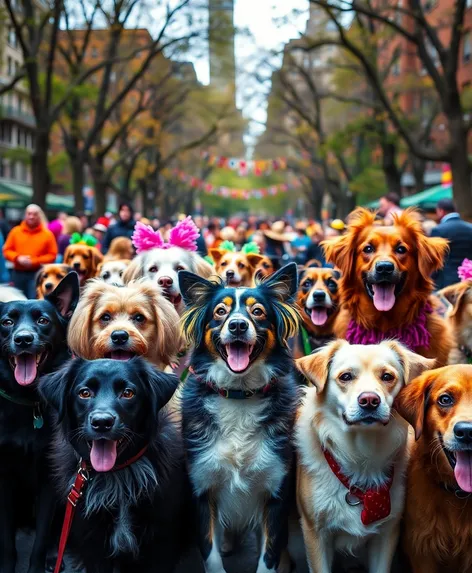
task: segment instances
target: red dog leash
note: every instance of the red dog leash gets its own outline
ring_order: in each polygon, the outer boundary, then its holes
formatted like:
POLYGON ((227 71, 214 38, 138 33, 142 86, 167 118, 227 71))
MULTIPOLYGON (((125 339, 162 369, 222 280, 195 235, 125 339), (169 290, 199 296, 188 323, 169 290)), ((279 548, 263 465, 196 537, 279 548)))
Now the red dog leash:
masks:
MULTIPOLYGON (((68 495, 65 515, 63 523, 54 573, 60 573, 61 566, 77 505, 80 500, 83 496, 87 483, 90 479, 88 462, 81 460, 74 483, 68 495)), ((112 471, 117 471, 126 468, 143 456, 146 451, 148 446, 147 445, 133 457, 126 462, 115 467, 112 471)))

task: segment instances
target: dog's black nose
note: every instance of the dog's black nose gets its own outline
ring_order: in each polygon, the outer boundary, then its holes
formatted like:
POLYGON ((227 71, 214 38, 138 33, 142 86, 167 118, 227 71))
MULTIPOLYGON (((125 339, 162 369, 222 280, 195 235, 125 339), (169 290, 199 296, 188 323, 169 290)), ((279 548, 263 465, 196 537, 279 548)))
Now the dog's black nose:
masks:
POLYGON ((358 403, 361 408, 365 410, 374 410, 378 408, 381 402, 381 398, 377 393, 373 392, 362 392, 358 397, 358 403))
POLYGON ((54 285, 51 283, 47 283, 44 285, 46 290, 50 290, 52 289, 54 285))
POLYGON ((79 263, 75 263, 74 262, 73 267, 76 270, 80 270, 81 266, 81 264, 79 263))
POLYGON ((104 432, 110 431, 114 424, 115 420, 115 416, 105 413, 95 413, 97 414, 92 414, 90 422, 93 429, 97 431, 104 432))
POLYGON ((124 344, 129 340, 129 333, 126 331, 122 330, 112 331, 111 338, 112 342, 117 345, 124 344))
POLYGON ((19 345, 20 346, 28 346, 32 344, 34 340, 34 337, 32 333, 25 331, 20 331, 15 334, 14 339, 15 344, 19 345))
POLYGON ((375 268, 376 272, 380 274, 387 275, 391 274, 394 272, 395 268, 394 264, 392 262, 388 261, 380 261, 376 263, 375 268))
POLYGON ((170 277, 166 276, 158 278, 158 285, 164 288, 170 288, 173 284, 173 279, 170 277))
POLYGON ((235 274, 234 271, 230 270, 229 270, 227 271, 226 272, 226 276, 229 280, 230 279, 234 278, 235 274))
POLYGON ((326 294, 324 291, 320 290, 315 290, 312 295, 313 301, 316 303, 324 303, 326 299, 326 294))
POLYGON ((235 319, 230 321, 228 326, 229 330, 232 334, 238 334, 246 332, 248 329, 248 323, 244 320, 239 319, 235 319))
POLYGON ((454 435, 457 441, 459 441, 461 444, 468 445, 472 444, 472 423, 468 422, 458 422, 454 427, 454 435))

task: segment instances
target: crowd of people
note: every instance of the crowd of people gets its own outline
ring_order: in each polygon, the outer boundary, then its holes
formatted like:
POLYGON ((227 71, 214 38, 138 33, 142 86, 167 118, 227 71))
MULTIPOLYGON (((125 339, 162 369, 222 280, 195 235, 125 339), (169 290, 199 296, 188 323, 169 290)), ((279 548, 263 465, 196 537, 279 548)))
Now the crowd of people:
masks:
MULTIPOLYGON (((72 216, 60 211, 54 220, 49 222, 41 208, 33 204, 26 207, 24 219, 11 229, 2 212, 0 216, 0 283, 10 283, 21 290, 29 298, 35 298, 35 275, 42 264, 62 262, 65 250, 75 235, 86 236, 103 255, 107 254, 113 239, 120 237, 131 238, 137 221, 149 225, 155 230, 160 230, 165 238, 177 219, 162 222, 158 218, 148 219, 134 209, 129 202, 121 202, 116 214, 109 212, 94 219, 82 212, 72 216)), ((277 220, 255 216, 230 216, 225 219, 196 215, 193 220, 202 232, 198 242, 198 251, 201 256, 206 256, 210 248, 218 248, 224 242, 233 242, 237 251, 250 241, 256 243, 260 253, 271 259, 275 269, 293 260, 302 267, 314 259, 324 266, 328 266, 320 243, 327 238, 344 234, 347 222, 337 218, 321 222, 311 219, 296 219, 277 220)), ((452 200, 445 199, 438 202, 435 213, 421 214, 423 229, 427 235, 449 239, 449 252, 444 269, 437 274, 435 279, 438 290, 456 282, 458 267, 472 252, 472 224, 462 220, 456 210, 452 200)), ((392 225, 392 215, 401 212, 400 197, 394 192, 380 198, 377 216, 379 225, 392 225)))

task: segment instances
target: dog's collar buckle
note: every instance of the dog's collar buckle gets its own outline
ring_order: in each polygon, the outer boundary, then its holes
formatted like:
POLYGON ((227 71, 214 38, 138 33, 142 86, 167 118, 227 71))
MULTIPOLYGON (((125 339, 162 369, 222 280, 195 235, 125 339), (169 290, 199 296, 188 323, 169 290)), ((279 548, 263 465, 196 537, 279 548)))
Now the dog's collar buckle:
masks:
POLYGON ((345 496, 346 503, 350 506, 353 507, 357 506, 361 504, 361 501, 352 491, 348 491, 345 496))

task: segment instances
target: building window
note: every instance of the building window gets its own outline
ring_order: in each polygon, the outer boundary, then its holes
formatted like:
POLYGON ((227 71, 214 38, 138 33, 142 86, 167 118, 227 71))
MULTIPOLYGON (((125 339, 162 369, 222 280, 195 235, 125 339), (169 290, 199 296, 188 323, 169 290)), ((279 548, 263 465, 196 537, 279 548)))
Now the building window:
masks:
POLYGON ((22 131, 18 126, 17 131, 17 145, 20 146, 21 146, 21 141, 22 131))
POLYGON ((20 112, 20 114, 23 110, 23 98, 20 96, 18 96, 18 112, 20 112))
POLYGON ((5 161, 3 157, 0 157, 0 177, 5 177, 6 170, 5 169, 5 161))
POLYGON ((93 58, 97 58, 98 56, 98 51, 96 47, 92 47, 91 52, 91 57, 93 58))
POLYGON ((18 44, 17 37, 16 33, 13 27, 9 27, 8 29, 8 33, 7 40, 11 47, 17 48, 18 44))
POLYGON ((20 163, 20 179, 25 182, 27 181, 28 177, 28 168, 26 164, 24 163, 20 163))
POLYGON ((464 34, 463 39, 463 62, 466 64, 470 62, 472 57, 472 42, 470 30, 464 34))
POLYGON ((14 66, 12 58, 9 56, 8 55, 7 62, 7 74, 10 76, 14 75, 13 74, 14 66))
POLYGON ((16 163, 15 161, 11 161, 10 166, 10 178, 12 179, 16 179, 16 171, 17 171, 16 167, 16 163))
POLYGON ((400 74, 400 63, 398 59, 393 63, 391 70, 392 75, 395 76, 399 76, 400 74))
POLYGON ((466 9, 467 9, 472 7, 472 0, 466 0, 466 7, 465 5, 466 9))

